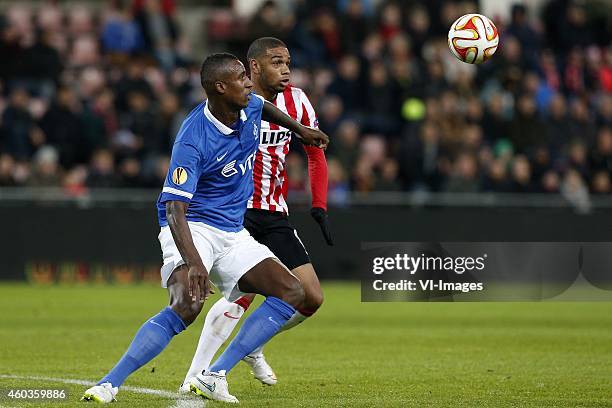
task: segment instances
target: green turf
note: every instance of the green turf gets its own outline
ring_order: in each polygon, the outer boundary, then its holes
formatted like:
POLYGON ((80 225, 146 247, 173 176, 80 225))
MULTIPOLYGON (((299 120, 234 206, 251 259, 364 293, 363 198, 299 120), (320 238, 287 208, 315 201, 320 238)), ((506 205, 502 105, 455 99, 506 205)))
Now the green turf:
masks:
MULTIPOLYGON (((597 407, 612 406, 612 303, 399 303, 361 304, 357 284, 325 284, 326 302, 317 316, 291 332, 280 335, 266 348, 266 353, 279 378, 278 386, 265 388, 252 379, 246 367, 241 363, 229 376, 230 389, 245 407, 354 407, 358 406, 515 407, 597 407)), ((0 286, 0 374, 98 380, 123 353, 140 324, 166 304, 165 290, 150 286, 116 287, 107 286, 35 287, 14 284, 0 286)), ((126 385, 172 391, 177 388, 190 362, 204 320, 200 318, 191 328, 176 338, 160 356, 129 378, 126 385)), ((20 403, 0 398, 0 406, 64 407, 74 405, 86 387, 51 382, 0 378, 1 388, 68 388, 71 403, 20 403)), ((200 406, 165 398, 124 391, 119 393, 117 407, 143 407, 200 406)), ((207 406, 225 406, 218 402, 207 406)))

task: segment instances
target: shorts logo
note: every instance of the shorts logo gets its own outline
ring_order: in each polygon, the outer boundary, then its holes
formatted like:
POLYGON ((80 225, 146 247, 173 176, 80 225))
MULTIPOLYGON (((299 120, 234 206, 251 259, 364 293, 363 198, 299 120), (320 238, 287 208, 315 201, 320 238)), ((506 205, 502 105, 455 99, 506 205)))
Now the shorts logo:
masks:
POLYGON ((184 184, 187 180, 188 176, 187 177, 187 172, 184 168, 180 167, 178 167, 173 171, 172 178, 173 184, 180 185, 184 184))

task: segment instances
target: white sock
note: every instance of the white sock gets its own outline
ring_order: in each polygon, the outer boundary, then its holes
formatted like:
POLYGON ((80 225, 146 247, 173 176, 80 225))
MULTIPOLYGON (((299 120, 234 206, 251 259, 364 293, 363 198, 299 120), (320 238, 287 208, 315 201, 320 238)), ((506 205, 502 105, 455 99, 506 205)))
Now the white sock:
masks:
MULTIPOLYGON (((277 334, 292 328, 301 323, 309 317, 304 315, 297 311, 291 316, 291 317, 280 329, 276 334, 277 334)), ((263 354, 263 350, 264 344, 253 351, 248 355, 251 357, 257 357, 263 354)))
POLYGON ((211 361, 218 350, 229 337, 246 310, 241 306, 235 303, 229 302, 222 296, 211 308, 207 313, 196 351, 192 360, 191 366, 188 371, 184 382, 198 374, 209 367, 211 361))

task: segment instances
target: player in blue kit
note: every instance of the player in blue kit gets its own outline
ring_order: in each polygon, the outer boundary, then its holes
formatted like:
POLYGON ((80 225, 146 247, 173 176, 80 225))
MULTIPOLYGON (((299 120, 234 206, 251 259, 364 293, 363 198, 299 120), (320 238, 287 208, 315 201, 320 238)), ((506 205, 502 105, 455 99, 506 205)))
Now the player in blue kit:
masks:
POLYGON ((210 55, 202 65, 200 79, 209 99, 197 106, 185 119, 174 144, 169 171, 157 204, 160 230, 159 238, 163 255, 163 265, 161 269, 162 286, 169 288, 170 305, 142 324, 126 352, 112 370, 84 393, 82 400, 108 403, 113 401, 120 387, 129 375, 158 355, 172 339, 194 321, 210 291, 209 277, 229 302, 247 293, 266 295, 266 301, 245 320, 241 329, 224 353, 207 371, 193 379, 192 391, 207 398, 229 402, 239 402, 229 393, 225 374, 246 355, 269 340, 304 302, 304 290, 299 280, 287 270, 267 247, 256 242, 242 226, 248 200, 253 192, 252 164, 259 142, 259 130, 262 119, 281 125, 301 136, 303 143, 325 148, 330 139, 321 131, 301 125, 274 106, 251 92, 253 84, 247 76, 243 65, 234 55, 223 53, 210 55))

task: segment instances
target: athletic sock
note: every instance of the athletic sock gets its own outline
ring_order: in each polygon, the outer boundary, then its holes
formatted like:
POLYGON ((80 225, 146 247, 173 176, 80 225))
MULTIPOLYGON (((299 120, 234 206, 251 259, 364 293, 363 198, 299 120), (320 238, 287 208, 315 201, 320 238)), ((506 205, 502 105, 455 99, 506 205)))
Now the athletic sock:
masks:
POLYGON ((221 346, 229 337, 250 304, 249 298, 243 297, 233 303, 228 301, 222 296, 211 308, 206 315, 205 321, 195 354, 190 367, 185 378, 184 383, 190 379, 208 368, 212 359, 221 346))
MULTIPOLYGON (((312 315, 313 313, 306 315, 302 314, 300 311, 296 311, 291 317, 280 329, 276 334, 278 334, 292 328, 301 323, 312 315)), ((264 344, 252 351, 248 355, 255 358, 261 356, 263 353, 264 344)))
POLYGON ((218 372, 224 370, 226 374, 243 358, 248 354, 260 346, 266 343, 291 317, 295 313, 295 309, 287 303, 275 297, 267 297, 265 301, 246 319, 238 333, 223 353, 213 364, 209 369, 212 372, 218 372))
POLYGON ((172 338, 186 328, 185 324, 179 315, 169 307, 165 307, 162 311, 145 322, 138 331, 126 352, 115 366, 98 384, 109 382, 114 387, 118 387, 122 385, 126 378, 132 373, 158 355, 168 344, 172 338))

